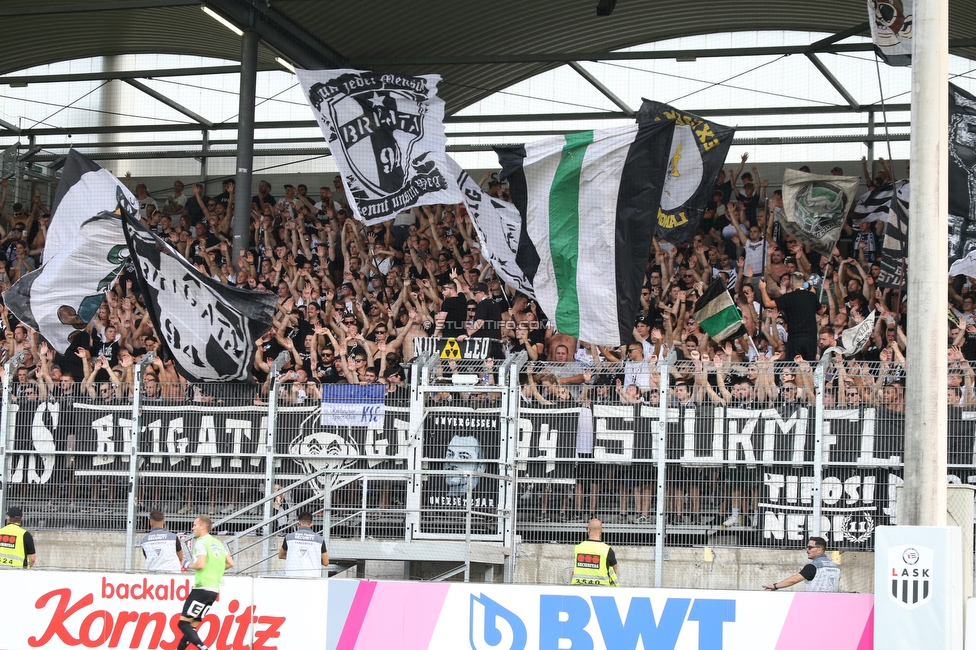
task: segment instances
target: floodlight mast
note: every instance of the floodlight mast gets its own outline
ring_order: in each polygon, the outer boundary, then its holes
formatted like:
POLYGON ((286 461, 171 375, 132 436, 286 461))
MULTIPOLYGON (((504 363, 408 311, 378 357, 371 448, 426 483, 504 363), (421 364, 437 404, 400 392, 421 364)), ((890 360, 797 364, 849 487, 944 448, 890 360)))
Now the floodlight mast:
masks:
POLYGON ((915 4, 912 63, 911 204, 911 217, 909 222, 908 317, 906 363, 904 485, 898 525, 945 526, 947 518, 947 319, 945 313, 948 266, 946 244, 948 233, 948 2, 920 2, 915 4))

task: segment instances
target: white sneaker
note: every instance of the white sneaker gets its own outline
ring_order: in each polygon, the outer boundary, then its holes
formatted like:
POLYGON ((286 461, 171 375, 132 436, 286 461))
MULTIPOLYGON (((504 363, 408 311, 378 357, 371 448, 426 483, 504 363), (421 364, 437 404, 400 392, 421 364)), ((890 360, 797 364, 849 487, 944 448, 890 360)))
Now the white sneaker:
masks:
POLYGON ((222 514, 229 514, 237 510, 237 506, 232 504, 229 504, 220 510, 221 515, 222 514))
POLYGON ((180 508, 177 512, 177 514, 181 515, 185 515, 189 514, 192 510, 192 507, 189 505, 185 505, 184 507, 180 508))
POLYGON ((723 527, 727 527, 738 526, 740 523, 740 515, 732 515, 726 519, 722 524, 723 527))

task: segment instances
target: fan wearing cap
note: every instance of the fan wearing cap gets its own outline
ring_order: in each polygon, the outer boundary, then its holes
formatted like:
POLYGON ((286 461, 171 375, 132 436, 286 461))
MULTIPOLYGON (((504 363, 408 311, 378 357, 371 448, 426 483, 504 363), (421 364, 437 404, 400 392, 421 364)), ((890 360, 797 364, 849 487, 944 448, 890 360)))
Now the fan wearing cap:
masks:
POLYGON ((457 281, 455 273, 454 278, 448 277, 440 282, 440 286, 443 298, 439 312, 435 316, 436 331, 434 336, 443 337, 456 337, 465 334, 465 324, 468 320, 466 312, 467 302, 466 298, 458 292, 457 281))
POLYGON ((32 568, 36 562, 36 553, 32 536, 22 527, 23 515, 21 507, 13 506, 7 512, 6 517, 7 525, 0 529, 0 568, 32 568))
POLYGON ((490 298, 489 289, 486 283, 480 282, 474 285, 472 292, 476 303, 476 308, 473 322, 467 325, 467 338, 484 338, 501 339, 501 329, 502 311, 500 306, 490 298))

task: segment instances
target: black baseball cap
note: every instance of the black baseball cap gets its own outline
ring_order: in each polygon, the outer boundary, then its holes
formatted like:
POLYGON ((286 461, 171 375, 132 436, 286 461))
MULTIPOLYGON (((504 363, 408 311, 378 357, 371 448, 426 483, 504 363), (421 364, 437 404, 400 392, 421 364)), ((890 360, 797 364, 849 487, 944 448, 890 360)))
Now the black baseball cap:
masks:
POLYGON ((7 510, 7 516, 13 518, 21 518, 23 515, 22 508, 15 506, 12 507, 7 510))
POLYGON ((473 293, 477 293, 481 292, 486 294, 489 293, 489 289, 486 283, 482 282, 478 282, 472 289, 473 293))

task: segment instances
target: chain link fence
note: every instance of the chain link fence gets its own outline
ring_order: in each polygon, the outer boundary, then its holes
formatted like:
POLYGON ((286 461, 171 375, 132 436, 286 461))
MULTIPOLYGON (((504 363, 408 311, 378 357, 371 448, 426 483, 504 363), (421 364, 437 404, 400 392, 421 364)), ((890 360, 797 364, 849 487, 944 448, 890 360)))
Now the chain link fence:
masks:
MULTIPOLYGON (((312 511, 328 539, 427 540, 481 540, 502 543, 577 543, 589 518, 603 520, 606 541, 616 547, 801 549, 809 535, 825 536, 832 551, 872 551, 875 527, 897 522, 896 488, 902 481, 904 442, 904 373, 899 365, 836 361, 821 366, 763 361, 747 364, 702 359, 592 364, 462 361, 435 358, 411 365, 407 385, 321 386, 277 379, 272 390, 256 385, 203 386, 159 383, 150 373, 142 384, 138 422, 132 405, 136 386, 111 382, 45 385, 11 375, 4 393, 4 507, 20 505, 33 529, 125 531, 134 540, 146 530, 149 512, 161 509, 173 530, 188 531, 195 515, 210 515, 218 532, 241 536, 288 531, 302 510, 312 511)), ((949 482, 970 485, 976 481, 976 418, 972 376, 952 374, 949 384, 949 482)))

